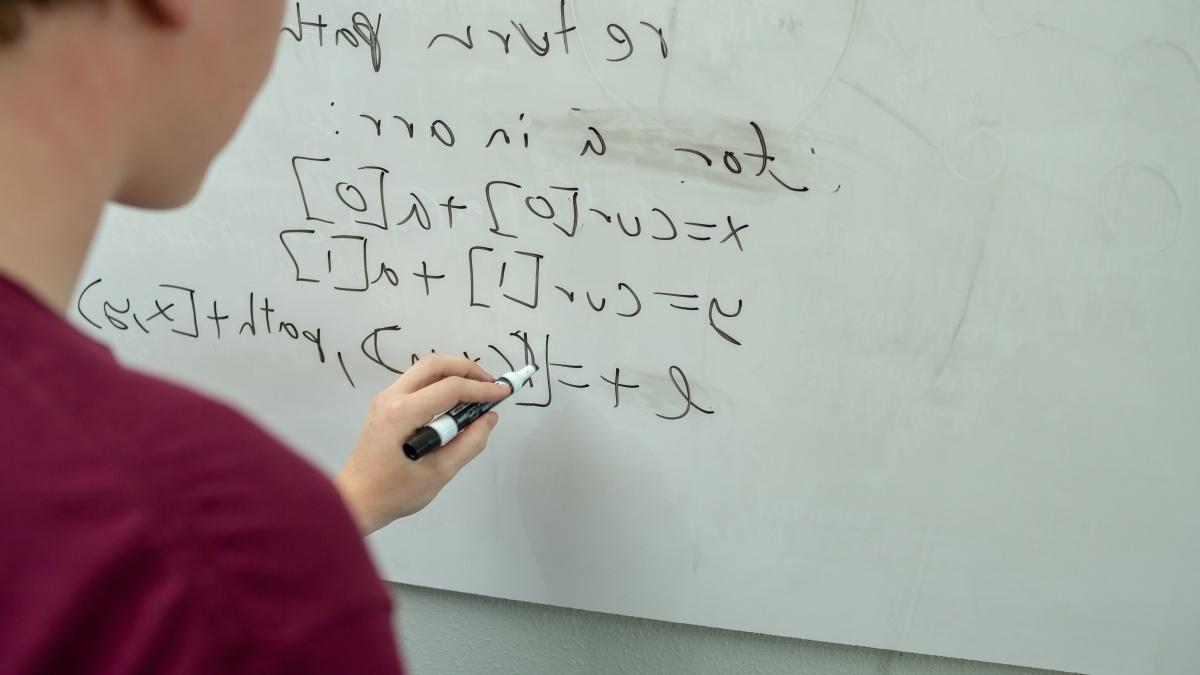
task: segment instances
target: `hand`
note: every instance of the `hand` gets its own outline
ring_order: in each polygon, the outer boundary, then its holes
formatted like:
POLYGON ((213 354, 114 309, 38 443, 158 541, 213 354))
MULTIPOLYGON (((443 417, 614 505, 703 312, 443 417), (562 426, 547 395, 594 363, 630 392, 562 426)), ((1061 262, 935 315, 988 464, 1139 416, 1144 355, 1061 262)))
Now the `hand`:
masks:
POLYGON ((405 456, 402 447, 411 435, 433 418, 461 402, 497 401, 510 393, 507 386, 495 383, 489 374, 470 359, 432 354, 421 359, 374 399, 363 431, 345 466, 334 480, 364 536, 396 520, 422 510, 454 476, 483 450, 499 417, 493 412, 489 412, 463 430, 452 442, 414 462, 405 456))

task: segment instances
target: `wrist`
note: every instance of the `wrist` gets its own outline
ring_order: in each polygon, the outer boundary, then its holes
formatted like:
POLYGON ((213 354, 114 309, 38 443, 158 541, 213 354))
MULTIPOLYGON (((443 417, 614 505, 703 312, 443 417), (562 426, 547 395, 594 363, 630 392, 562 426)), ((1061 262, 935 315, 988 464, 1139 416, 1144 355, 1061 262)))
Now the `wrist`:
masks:
POLYGON ((343 473, 334 478, 333 482, 343 501, 353 521, 364 538, 383 526, 378 521, 372 514, 368 506, 370 501, 366 499, 354 481, 343 473))

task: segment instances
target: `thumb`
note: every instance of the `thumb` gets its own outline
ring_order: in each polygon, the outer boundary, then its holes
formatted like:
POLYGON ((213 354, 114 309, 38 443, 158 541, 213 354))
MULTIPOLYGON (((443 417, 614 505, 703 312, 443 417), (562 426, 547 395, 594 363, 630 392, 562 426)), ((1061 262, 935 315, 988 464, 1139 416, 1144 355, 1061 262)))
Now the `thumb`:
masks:
POLYGON ((429 459, 436 459, 437 469, 445 476, 447 481, 454 477, 460 470, 479 455, 487 445, 491 432, 499 421, 498 415, 494 412, 488 412, 469 426, 450 443, 430 455, 429 459))

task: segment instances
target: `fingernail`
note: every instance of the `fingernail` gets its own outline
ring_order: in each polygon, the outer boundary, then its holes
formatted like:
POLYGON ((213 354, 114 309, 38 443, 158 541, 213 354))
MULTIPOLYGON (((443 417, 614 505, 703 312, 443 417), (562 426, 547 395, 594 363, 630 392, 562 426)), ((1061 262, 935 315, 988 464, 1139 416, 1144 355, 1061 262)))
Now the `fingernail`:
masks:
POLYGON ((488 423, 490 428, 494 429, 497 425, 499 420, 499 416, 495 413, 491 413, 488 417, 488 423))

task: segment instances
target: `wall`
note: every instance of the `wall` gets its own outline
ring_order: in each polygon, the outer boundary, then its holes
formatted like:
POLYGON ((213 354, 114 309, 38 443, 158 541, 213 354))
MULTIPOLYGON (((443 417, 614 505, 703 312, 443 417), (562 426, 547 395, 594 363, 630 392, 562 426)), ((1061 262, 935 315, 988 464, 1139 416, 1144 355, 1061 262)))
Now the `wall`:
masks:
POLYGON ((397 604, 397 624, 412 675, 640 675, 645 673, 691 675, 770 674, 791 675, 1027 675, 1050 674, 1044 671, 772 637, 585 612, 393 584, 393 596, 397 604))

